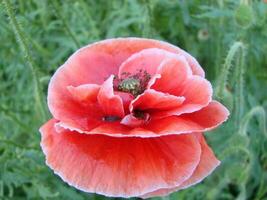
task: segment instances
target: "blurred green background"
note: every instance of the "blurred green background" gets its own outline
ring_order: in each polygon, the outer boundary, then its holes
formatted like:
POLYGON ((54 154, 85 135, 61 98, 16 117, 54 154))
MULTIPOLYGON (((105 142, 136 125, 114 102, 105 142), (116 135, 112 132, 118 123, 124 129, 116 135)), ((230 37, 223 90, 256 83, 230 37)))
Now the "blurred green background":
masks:
POLYGON ((266 120, 267 94, 267 4, 263 1, 241 0, 211 0, 207 1, 187 0, 47 0, 1 0, 0 7, 0 199, 72 199, 77 200, 88 199, 97 200, 109 198, 98 195, 84 193, 70 187, 58 178, 44 163, 44 156, 39 147, 40 137, 38 129, 49 117, 45 102, 48 82, 55 70, 77 49, 89 43, 107 38, 132 36, 154 38, 167 41, 184 49, 195 56, 206 72, 206 76, 212 83, 214 87, 214 98, 223 102, 231 112, 231 117, 225 124, 215 131, 206 134, 209 143, 222 163, 213 174, 198 185, 163 198, 154 198, 154 200, 220 199, 218 200, 247 199, 260 200, 267 199, 267 143, 266 120))

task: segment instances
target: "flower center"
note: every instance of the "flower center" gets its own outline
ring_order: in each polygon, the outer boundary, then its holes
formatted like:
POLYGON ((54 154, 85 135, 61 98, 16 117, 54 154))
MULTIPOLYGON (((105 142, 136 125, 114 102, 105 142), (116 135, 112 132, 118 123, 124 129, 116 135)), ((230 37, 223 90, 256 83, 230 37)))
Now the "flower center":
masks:
POLYGON ((122 74, 122 78, 118 80, 117 85, 117 90, 119 91, 131 93, 135 97, 144 92, 147 86, 147 84, 151 77, 145 70, 139 69, 141 70, 137 70, 137 73, 133 74, 132 74, 125 72, 122 74))
POLYGON ((132 78, 128 78, 123 80, 119 83, 118 88, 118 90, 123 92, 127 92, 133 94, 135 96, 139 94, 140 92, 140 81, 138 79, 132 78))

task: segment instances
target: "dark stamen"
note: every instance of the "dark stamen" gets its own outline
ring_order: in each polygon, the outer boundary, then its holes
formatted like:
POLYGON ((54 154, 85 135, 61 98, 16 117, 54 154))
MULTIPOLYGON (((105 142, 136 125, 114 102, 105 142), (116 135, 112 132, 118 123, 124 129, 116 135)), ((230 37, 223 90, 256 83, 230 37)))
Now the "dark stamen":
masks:
POLYGON ((133 113, 134 117, 142 119, 146 118, 145 117, 145 113, 141 110, 136 109, 136 110, 133 111, 133 113))
POLYGON ((122 118, 115 116, 106 116, 102 118, 103 121, 112 122, 120 120, 122 118))

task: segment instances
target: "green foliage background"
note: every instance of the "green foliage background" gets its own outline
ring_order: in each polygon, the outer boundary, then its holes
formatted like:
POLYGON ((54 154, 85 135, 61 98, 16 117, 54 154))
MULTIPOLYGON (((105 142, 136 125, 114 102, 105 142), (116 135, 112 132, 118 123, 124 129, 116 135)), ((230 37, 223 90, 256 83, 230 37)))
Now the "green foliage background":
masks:
POLYGON ((55 0, 1 0, 0 7, 0 187, 0 199, 72 199, 76 200, 89 199, 109 199, 102 196, 84 193, 70 187, 58 178, 44 163, 44 157, 39 147, 40 137, 38 129, 49 117, 44 100, 46 96, 48 82, 54 71, 77 49, 89 43, 107 38, 133 36, 154 38, 164 40, 183 48, 195 56, 206 72, 207 77, 212 83, 215 89, 214 98, 219 99, 231 110, 231 117, 222 127, 206 135, 210 144, 222 162, 221 166, 210 176, 198 185, 163 198, 154 198, 154 200, 203 199, 237 200, 250 199, 260 200, 267 199, 267 143, 266 120, 267 94, 267 4, 262 1, 242 0, 211 0, 207 1, 187 0, 55 0))

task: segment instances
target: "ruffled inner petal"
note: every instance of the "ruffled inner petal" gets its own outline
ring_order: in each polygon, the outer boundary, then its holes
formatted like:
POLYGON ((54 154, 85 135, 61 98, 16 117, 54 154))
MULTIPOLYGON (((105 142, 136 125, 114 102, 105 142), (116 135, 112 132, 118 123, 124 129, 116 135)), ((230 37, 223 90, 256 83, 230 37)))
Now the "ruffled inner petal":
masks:
MULTIPOLYGON (((187 80, 187 82, 182 90, 176 89, 173 94, 176 95, 185 96, 185 98, 186 98, 184 103, 185 107, 183 110, 182 107, 180 113, 186 113, 193 112, 207 106, 212 99, 212 87, 210 83, 210 82, 203 78, 198 76, 193 76, 187 80)), ((179 110, 176 110, 177 114, 179 113, 179 110)))
POLYGON ((118 75, 119 75, 119 78, 123 78, 124 76, 128 74, 133 75, 137 73, 141 70, 145 71, 146 72, 150 75, 154 75, 156 72, 161 62, 165 59, 171 56, 178 56, 167 51, 155 48, 150 48, 152 49, 146 49, 141 51, 134 54, 130 57, 124 62, 122 64, 120 67, 118 75))
POLYGON ((183 97, 179 97, 172 95, 156 91, 152 89, 149 89, 132 101, 130 105, 130 111, 137 109, 145 111, 146 110, 167 110, 176 108, 180 106, 184 102, 185 98, 183 97))
POLYGON ((63 120, 67 118, 71 115, 77 115, 80 113, 85 113, 83 106, 78 105, 79 103, 73 99, 73 95, 71 95, 68 86, 72 86, 75 87, 86 84, 102 84, 105 80, 110 74, 117 73, 118 69, 116 62, 111 55, 104 52, 96 52, 89 48, 82 48, 69 58, 68 61, 57 70, 51 79, 48 90, 48 106, 50 111, 55 118, 63 120))
POLYGON ((198 133, 197 136, 199 139, 201 147, 201 155, 200 162, 196 169, 190 178, 185 181, 180 185, 176 187, 172 188, 160 189, 142 196, 140 197, 144 198, 148 198, 156 196, 164 196, 168 195, 173 192, 183 189, 184 189, 192 185, 196 184, 200 182, 214 171, 216 167, 220 164, 220 162, 215 156, 212 150, 207 144, 204 137, 201 133, 198 133))
POLYGON ((50 120, 40 129, 42 137, 41 146, 46 156, 46 163, 65 181, 69 184, 81 190, 115 197, 127 197, 140 196, 159 189, 173 187, 180 184, 190 177, 195 170, 200 160, 201 150, 199 142, 195 135, 190 134, 175 136, 170 136, 155 138, 117 138, 100 135, 87 135, 65 130, 58 134, 55 129, 56 120, 50 120))
POLYGON ((106 43, 106 45, 109 49, 111 51, 115 51, 112 49, 116 49, 117 52, 124 52, 125 55, 129 55, 128 53, 132 53, 130 55, 131 55, 145 49, 154 48, 156 48, 164 50, 175 54, 178 55, 184 56, 189 64, 192 70, 193 74, 203 77, 205 76, 205 74, 203 70, 199 64, 194 57, 193 57, 189 54, 183 50, 177 47, 166 42, 155 40, 148 39, 134 38, 121 38, 117 39, 113 39, 104 41, 99 43, 98 45, 100 46, 104 43, 106 43), (106 42, 109 41, 110 43, 106 42))
MULTIPOLYGON (((112 123, 110 122, 102 122, 97 126, 89 131, 85 131, 77 129, 69 129, 71 130, 75 130, 82 133, 89 134, 97 134, 106 135, 114 137, 143 137, 141 138, 157 137, 167 135, 176 135, 188 133, 209 131, 215 128, 228 119, 229 112, 223 105, 216 101, 212 101, 208 106, 194 113, 185 114, 178 116, 172 116, 160 119, 152 119, 147 122, 141 119, 137 120, 129 117, 132 115, 128 115, 121 121, 123 122, 117 121, 112 123), (136 127, 135 123, 140 123, 140 127, 136 127)), ((63 126, 66 128, 68 126, 63 126)))
POLYGON ((131 102, 134 98, 134 96, 132 94, 124 92, 116 91, 114 91, 114 94, 120 96, 120 97, 122 100, 125 114, 128 114, 129 112, 129 106, 131 102))
POLYGON ((211 130, 212 129, 218 126, 225 121, 226 121, 230 113, 226 107, 217 101, 213 100, 209 105, 202 109, 196 112, 187 114, 184 114, 182 117, 187 120, 195 121, 200 125, 203 127, 206 127, 205 131, 211 130))
POLYGON ((62 124, 69 127, 80 127, 78 128, 86 131, 96 127, 100 124, 103 114, 97 102, 97 97, 99 90, 100 86, 96 84, 84 84, 76 87, 74 86, 66 86, 67 91, 64 95, 64 98, 60 99, 56 99, 56 104, 60 105, 59 109, 57 109, 57 115, 59 115, 62 124))
POLYGON ((190 133, 193 132, 202 132, 210 130, 218 126, 222 123, 228 118, 229 112, 223 105, 216 101, 212 101, 208 106, 204 108, 199 111, 193 113, 185 114, 178 116, 174 116, 168 117, 161 119, 152 120, 149 124, 143 127, 159 135, 170 134, 190 133))
POLYGON ((176 96, 182 96, 186 98, 182 105, 175 108, 171 110, 166 110, 161 112, 155 113, 154 117, 162 118, 163 117, 175 115, 180 115, 184 113, 189 113, 194 112, 208 105, 212 98, 212 87, 210 83, 205 79, 199 76, 193 75, 191 70, 185 59, 182 57, 175 57, 177 58, 168 59, 162 62, 156 74, 160 74, 160 77, 155 78, 154 83, 155 84, 151 84, 151 88, 156 90, 170 94, 176 96))
POLYGON ((147 123, 148 123, 150 119, 150 115, 148 113, 144 113, 142 118, 135 117, 133 113, 126 115, 121 121, 120 123, 124 125, 126 125, 132 127, 138 127, 142 126, 147 123))
POLYGON ((192 72, 190 67, 186 60, 183 56, 178 56, 170 58, 164 60, 159 67, 156 73, 161 75, 157 78, 152 85, 151 88, 155 89, 159 91, 172 94, 173 93, 177 94, 174 91, 181 90, 179 91, 183 90, 183 88, 188 78, 192 76, 192 72))
POLYGON ((111 116, 118 117, 122 118, 124 115, 124 109, 123 102, 120 96, 119 95, 115 95, 113 89, 113 83, 114 75, 112 75, 103 83, 102 87, 101 87, 97 98, 101 108, 102 108, 103 112, 105 115, 106 116, 111 116))
POLYGON ((84 84, 76 87, 70 86, 67 87, 67 88, 71 94, 74 99, 79 102, 83 104, 87 105, 91 103, 95 103, 97 101, 97 97, 100 87, 99 85, 95 84, 84 84))

